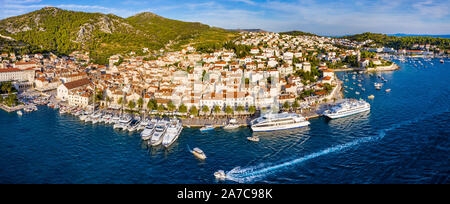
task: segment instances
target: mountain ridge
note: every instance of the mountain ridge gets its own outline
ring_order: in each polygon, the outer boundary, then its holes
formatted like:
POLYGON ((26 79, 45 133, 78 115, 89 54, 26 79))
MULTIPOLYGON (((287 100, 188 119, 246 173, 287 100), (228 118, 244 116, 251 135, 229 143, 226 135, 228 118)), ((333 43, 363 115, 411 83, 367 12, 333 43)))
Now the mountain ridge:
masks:
POLYGON ((203 41, 222 42, 229 40, 237 36, 237 33, 195 22, 187 22, 169 19, 150 12, 143 12, 127 18, 123 18, 113 14, 93 13, 65 10, 54 7, 47 7, 21 15, 7 18, 0 21, 0 34, 28 44, 41 48, 33 51, 38 52, 54 52, 66 55, 75 50, 82 50, 89 51, 95 62, 105 64, 108 57, 114 54, 123 54, 132 51, 142 54, 142 48, 148 48, 154 51, 161 49, 170 50, 178 50, 182 47, 188 45, 194 45, 203 41))

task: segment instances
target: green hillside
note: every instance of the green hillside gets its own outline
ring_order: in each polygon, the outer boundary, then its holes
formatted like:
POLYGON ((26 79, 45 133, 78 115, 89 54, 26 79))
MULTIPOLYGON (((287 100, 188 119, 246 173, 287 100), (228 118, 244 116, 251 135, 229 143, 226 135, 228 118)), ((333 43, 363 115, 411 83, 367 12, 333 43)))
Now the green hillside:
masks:
MULTIPOLYGON (((201 43, 205 41, 223 42, 237 36, 237 33, 232 32, 217 28, 212 28, 207 25, 196 23, 185 22, 164 18, 151 13, 142 13, 125 19, 111 14, 93 13, 80 12, 64 10, 52 7, 48 7, 30 13, 1 20, 0 23, 0 34, 13 38, 17 41, 25 43, 33 48, 30 52, 46 52, 51 51, 60 54, 66 55, 75 50, 83 50, 90 51, 91 55, 95 62, 105 64, 107 58, 111 55, 119 53, 127 53, 131 51, 135 51, 139 54, 143 48, 148 48, 151 50, 157 50, 164 48, 169 50, 174 49, 179 49, 182 45, 201 43)), ((12 48, 7 46, 2 46, 4 51, 12 48)))
POLYGON ((373 40, 375 44, 398 49, 407 49, 411 48, 415 44, 428 44, 435 45, 439 48, 444 49, 450 49, 450 39, 445 38, 427 37, 404 37, 390 36, 383 34, 373 33, 367 32, 365 33, 347 36, 342 37, 350 40, 357 41, 373 40))

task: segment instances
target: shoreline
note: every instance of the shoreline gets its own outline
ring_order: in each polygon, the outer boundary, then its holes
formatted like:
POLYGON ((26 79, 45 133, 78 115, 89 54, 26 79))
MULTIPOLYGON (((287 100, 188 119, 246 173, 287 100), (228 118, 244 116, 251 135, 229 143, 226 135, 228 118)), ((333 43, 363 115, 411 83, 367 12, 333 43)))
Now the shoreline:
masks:
POLYGON ((400 69, 400 66, 395 63, 392 64, 388 66, 383 66, 372 68, 360 68, 354 67, 339 69, 331 69, 335 72, 339 72, 354 71, 372 72, 392 71, 395 71, 400 69))

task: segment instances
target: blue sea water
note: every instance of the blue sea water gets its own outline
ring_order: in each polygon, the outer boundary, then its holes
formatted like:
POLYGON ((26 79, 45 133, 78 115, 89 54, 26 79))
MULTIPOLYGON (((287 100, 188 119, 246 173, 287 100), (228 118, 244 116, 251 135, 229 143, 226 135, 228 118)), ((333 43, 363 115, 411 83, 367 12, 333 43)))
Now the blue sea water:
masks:
MULTIPOLYGON (((292 130, 262 133, 253 133, 247 128, 230 131, 218 130, 202 133, 196 128, 185 128, 180 137, 169 149, 148 147, 142 144, 138 133, 133 134, 113 130, 112 126, 84 124, 75 117, 68 115, 60 115, 55 111, 46 107, 39 107, 39 111, 25 114, 20 117, 13 113, 0 112, 0 183, 266 183, 449 183, 450 167, 449 157, 450 149, 449 137, 450 133, 450 61, 442 64, 436 59, 418 66, 411 62, 397 62, 401 67, 400 71, 379 73, 388 80, 380 91, 375 90, 373 83, 381 80, 374 75, 361 74, 362 84, 366 89, 364 93, 351 78, 345 84, 355 90, 347 89, 346 96, 352 98, 363 98, 370 101, 372 111, 340 119, 330 120, 323 118, 311 119, 309 127, 292 130), (208 158, 204 161, 197 160, 188 150, 188 144, 191 148, 198 147, 205 151, 208 158), (220 169, 226 170, 229 179, 225 181, 216 181, 212 173, 220 169), (245 140, 251 134, 258 134, 260 141, 256 143, 245 140), (376 99, 368 100, 366 96, 374 94, 376 99), (392 92, 387 93, 383 90, 390 88, 392 92), (362 95, 356 95, 354 91, 359 91, 362 95)), ((337 73, 341 77, 352 73, 337 73)))

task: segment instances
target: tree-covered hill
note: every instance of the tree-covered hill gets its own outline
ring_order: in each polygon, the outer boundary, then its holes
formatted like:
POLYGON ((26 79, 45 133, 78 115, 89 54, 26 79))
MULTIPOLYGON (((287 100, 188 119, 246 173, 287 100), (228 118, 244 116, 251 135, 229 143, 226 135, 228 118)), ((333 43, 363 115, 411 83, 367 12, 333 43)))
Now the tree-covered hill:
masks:
POLYGON ((435 45, 439 48, 444 49, 450 49, 450 39, 445 38, 427 37, 404 37, 390 36, 383 34, 373 33, 367 32, 365 33, 347 36, 341 37, 351 40, 356 41, 360 41, 373 40, 375 44, 398 49, 408 49, 412 48, 414 44, 426 44, 435 45))
POLYGON ((93 13, 80 12, 64 10, 52 7, 48 7, 22 15, 1 20, 0 23, 0 35, 7 36, 13 38, 17 41, 27 44, 34 48, 31 52, 42 52, 51 51, 60 54, 68 54, 75 50, 85 50, 90 52, 91 57, 98 63, 105 64, 107 58, 111 55, 119 53, 127 53, 131 51, 139 52, 144 48, 148 48, 151 50, 158 50, 162 48, 169 49, 178 49, 183 45, 200 43, 204 41, 224 42, 237 36, 237 33, 232 32, 217 28, 213 28, 203 24, 178 21, 161 17, 151 13, 142 13, 125 19, 111 14, 93 13))
POLYGON ((283 34, 295 36, 305 35, 306 36, 318 36, 318 35, 311 33, 300 31, 290 31, 286 32, 282 32, 278 34, 283 34))

